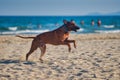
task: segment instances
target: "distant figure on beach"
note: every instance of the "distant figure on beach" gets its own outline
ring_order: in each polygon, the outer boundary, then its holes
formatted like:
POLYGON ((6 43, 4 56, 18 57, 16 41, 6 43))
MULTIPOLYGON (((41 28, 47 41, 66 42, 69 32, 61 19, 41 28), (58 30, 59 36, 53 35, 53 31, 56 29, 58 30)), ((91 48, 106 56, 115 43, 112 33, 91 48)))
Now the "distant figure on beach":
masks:
POLYGON ((41 24, 38 24, 37 27, 38 28, 40 29, 42 27, 41 24))
POLYGON ((97 24, 99 27, 101 25, 101 21, 102 20, 98 19, 97 24))
POLYGON ((83 26, 84 25, 84 21, 83 20, 79 23, 83 26))
POLYGON ((32 29, 32 22, 30 22, 27 27, 27 28, 32 29))
POLYGON ((91 20, 91 25, 94 26, 95 22, 94 24, 94 20, 91 20))
POLYGON ((57 23, 55 23, 55 26, 57 27, 61 26, 57 23))

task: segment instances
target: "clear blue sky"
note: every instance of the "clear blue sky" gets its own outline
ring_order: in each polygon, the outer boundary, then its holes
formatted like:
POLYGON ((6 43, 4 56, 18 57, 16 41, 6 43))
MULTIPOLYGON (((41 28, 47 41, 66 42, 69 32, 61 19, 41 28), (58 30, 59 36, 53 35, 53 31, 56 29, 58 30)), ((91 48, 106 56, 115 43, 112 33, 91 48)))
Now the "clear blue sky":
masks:
POLYGON ((106 14, 107 13, 116 12, 120 11, 120 0, 0 0, 0 15, 85 15, 89 13, 97 12, 106 14))

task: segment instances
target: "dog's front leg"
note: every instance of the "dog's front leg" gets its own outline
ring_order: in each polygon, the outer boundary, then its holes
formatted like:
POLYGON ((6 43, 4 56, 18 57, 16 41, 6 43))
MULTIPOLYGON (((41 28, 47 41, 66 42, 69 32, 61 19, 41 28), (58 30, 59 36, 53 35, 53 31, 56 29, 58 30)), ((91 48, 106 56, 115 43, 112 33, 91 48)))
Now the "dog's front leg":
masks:
POLYGON ((71 51, 71 47, 69 42, 63 41, 65 42, 60 42, 61 45, 67 45, 68 47, 68 51, 70 52, 71 51))
POLYGON ((76 48, 76 44, 75 40, 67 40, 69 39, 65 40, 65 42, 72 43, 74 44, 74 48, 76 48))
POLYGON ((69 53, 71 50, 71 48, 70 43, 67 43, 69 53))

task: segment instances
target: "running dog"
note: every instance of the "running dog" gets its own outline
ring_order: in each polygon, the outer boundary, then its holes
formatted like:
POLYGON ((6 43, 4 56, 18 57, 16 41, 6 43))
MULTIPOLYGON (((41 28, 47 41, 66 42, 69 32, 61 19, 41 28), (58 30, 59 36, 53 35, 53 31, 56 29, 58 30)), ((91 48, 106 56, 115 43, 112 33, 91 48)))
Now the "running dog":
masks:
POLYGON ((43 59, 42 58, 46 51, 46 44, 61 45, 67 45, 68 46, 68 50, 70 53, 71 49, 70 43, 73 43, 74 44, 74 48, 76 48, 76 45, 75 40, 68 40, 70 31, 75 31, 76 33, 79 28, 75 23, 74 21, 66 21, 65 19, 64 23, 65 24, 60 27, 52 31, 46 32, 43 33, 38 35, 35 37, 25 37, 18 35, 15 36, 26 39, 32 38, 33 39, 31 47, 29 51, 26 55, 26 60, 27 62, 28 58, 30 55, 31 54, 38 48, 40 48, 41 52, 41 54, 39 59, 42 63, 43 61, 43 59))

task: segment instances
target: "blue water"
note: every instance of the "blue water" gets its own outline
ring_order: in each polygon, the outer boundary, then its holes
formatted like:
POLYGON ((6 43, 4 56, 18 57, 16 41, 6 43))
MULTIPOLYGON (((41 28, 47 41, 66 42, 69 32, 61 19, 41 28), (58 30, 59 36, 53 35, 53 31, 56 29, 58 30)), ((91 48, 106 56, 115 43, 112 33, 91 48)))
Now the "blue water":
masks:
POLYGON ((120 16, 0 16, 0 34, 38 34, 44 32, 53 30, 61 26, 62 24, 63 26, 63 19, 65 19, 69 21, 71 20, 71 19, 75 21, 76 23, 80 28, 80 30, 76 33, 80 34, 78 33, 113 33, 120 32, 120 16), (101 21, 101 25, 99 27, 97 24, 98 19, 102 20, 101 21), (91 20, 94 20, 95 24, 93 25, 91 25, 91 20), (84 21, 84 25, 80 24, 81 21, 84 21))

